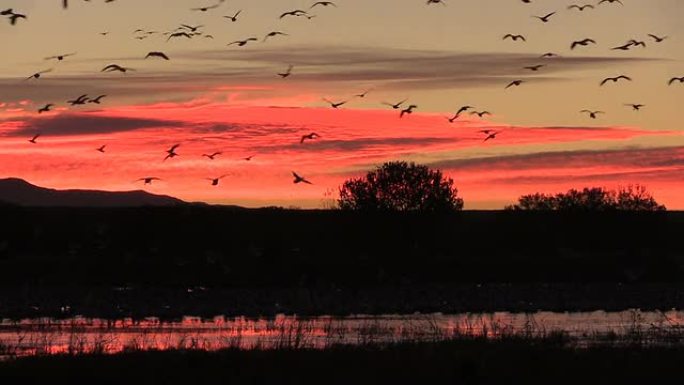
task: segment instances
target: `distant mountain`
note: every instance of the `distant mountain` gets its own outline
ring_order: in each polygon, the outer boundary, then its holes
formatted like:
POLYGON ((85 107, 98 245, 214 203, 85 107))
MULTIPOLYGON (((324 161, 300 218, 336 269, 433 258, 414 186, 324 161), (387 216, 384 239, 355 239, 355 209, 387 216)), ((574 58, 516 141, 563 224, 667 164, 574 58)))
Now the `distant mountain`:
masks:
POLYGON ((129 207, 152 206, 175 206, 188 204, 184 201, 168 196, 151 194, 141 190, 121 192, 113 192, 94 190, 59 190, 40 187, 21 179, 13 178, 0 179, 0 207, 3 203, 13 205, 39 207, 129 207))

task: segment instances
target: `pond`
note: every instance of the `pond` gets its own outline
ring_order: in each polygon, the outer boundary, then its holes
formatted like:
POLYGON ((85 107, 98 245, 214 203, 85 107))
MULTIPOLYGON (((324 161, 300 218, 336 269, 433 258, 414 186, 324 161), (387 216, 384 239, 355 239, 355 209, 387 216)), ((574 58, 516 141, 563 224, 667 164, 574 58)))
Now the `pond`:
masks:
POLYGON ((111 320, 82 318, 58 319, 45 318, 18 320, 3 320, 0 324, 0 357, 22 357, 34 355, 69 354, 113 354, 126 351, 186 349, 216 350, 229 348, 250 349, 306 348, 323 349, 337 345, 362 345, 478 338, 498 339, 511 338, 541 339, 560 335, 580 347, 595 343, 615 343, 678 344, 684 342, 684 311, 655 312, 629 311, 621 312, 554 313, 550 312, 525 313, 431 314, 333 317, 329 316, 303 317, 282 315, 268 319, 214 317, 210 319, 187 317, 174 322, 162 321, 156 318, 111 320))

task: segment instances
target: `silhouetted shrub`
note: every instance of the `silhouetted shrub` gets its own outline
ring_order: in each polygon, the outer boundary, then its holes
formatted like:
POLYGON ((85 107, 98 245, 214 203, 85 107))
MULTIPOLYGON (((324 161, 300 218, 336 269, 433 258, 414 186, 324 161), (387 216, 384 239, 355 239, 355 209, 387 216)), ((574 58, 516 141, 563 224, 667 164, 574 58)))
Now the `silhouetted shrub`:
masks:
POLYGON ((363 178, 351 179, 345 182, 340 189, 339 207, 344 210, 375 211, 418 211, 441 212, 460 210, 463 208, 463 200, 458 197, 458 191, 453 185, 453 179, 445 178, 439 170, 431 170, 426 166, 398 161, 386 163, 369 173, 363 178))
POLYGON ((666 207, 658 203, 648 191, 641 185, 622 187, 616 191, 594 187, 581 190, 572 189, 565 193, 550 195, 537 193, 520 197, 517 204, 507 207, 508 210, 567 211, 608 211, 612 210, 633 211, 665 211, 666 207))

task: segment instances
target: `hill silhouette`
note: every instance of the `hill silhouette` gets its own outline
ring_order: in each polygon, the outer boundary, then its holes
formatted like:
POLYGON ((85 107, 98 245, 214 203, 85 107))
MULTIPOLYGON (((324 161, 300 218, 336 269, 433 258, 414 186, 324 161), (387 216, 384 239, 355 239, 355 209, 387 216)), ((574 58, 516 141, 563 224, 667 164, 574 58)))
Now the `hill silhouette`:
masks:
POLYGON ((59 190, 40 187, 18 178, 0 179, 0 205, 13 205, 37 207, 129 207, 152 206, 176 206, 188 204, 181 200, 170 196, 153 194, 140 190, 132 191, 114 192, 94 190, 59 190))

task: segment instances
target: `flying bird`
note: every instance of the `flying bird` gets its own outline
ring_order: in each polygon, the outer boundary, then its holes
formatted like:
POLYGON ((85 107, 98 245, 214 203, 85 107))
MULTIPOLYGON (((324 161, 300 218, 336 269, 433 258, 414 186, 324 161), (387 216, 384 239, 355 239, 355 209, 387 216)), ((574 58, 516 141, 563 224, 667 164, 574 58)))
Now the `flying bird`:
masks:
POLYGON ((597 119, 597 115, 599 114, 603 114, 606 112, 600 111, 596 111, 586 110, 586 109, 579 112, 588 114, 591 119, 597 119))
POLYGON ((371 90, 364 90, 362 93, 356 94, 355 93, 354 97, 362 98, 365 98, 370 91, 371 90))
POLYGON ((171 159, 177 156, 180 156, 174 151, 181 145, 179 144, 174 144, 170 149, 166 151, 167 155, 164 159, 165 162, 167 159, 171 159))
POLYGON ((192 8, 189 10, 194 11, 206 12, 209 10, 214 9, 220 7, 225 0, 218 0, 220 1, 216 4, 209 6, 200 7, 196 8, 192 8))
POLYGON ((312 9, 317 6, 320 5, 325 7, 330 6, 337 7, 337 6, 334 2, 330 1, 317 1, 319 2, 315 2, 309 9, 312 9))
POLYGON ((403 118, 404 115, 409 114, 409 115, 413 113, 413 110, 419 108, 417 107, 419 106, 411 104, 413 105, 409 105, 407 108, 403 109, 400 113, 400 118, 403 118))
POLYGON ((522 80, 514 80, 505 87, 505 89, 507 89, 511 87, 516 86, 516 87, 521 85, 521 84, 525 82, 522 80))
POLYGON ((106 95, 100 95, 95 98, 88 100, 88 103, 93 104, 101 104, 101 100, 106 97, 108 96, 106 95))
POLYGON ((282 13, 279 18, 282 19, 285 17, 290 16, 307 16, 309 15, 306 11, 297 9, 292 11, 282 13))
POLYGON ((154 182, 152 181, 161 181, 162 179, 155 177, 146 177, 135 180, 134 183, 136 183, 142 181, 143 181, 145 185, 150 185, 154 182))
POLYGON ((325 98, 322 99, 322 100, 329 104, 332 108, 337 109, 348 102, 349 101, 334 102, 329 100, 325 98))
POLYGON ((684 83, 684 77, 674 77, 669 80, 668 85, 671 85, 676 82, 684 83))
POLYGON ((233 45, 237 45, 240 47, 247 45, 250 41, 258 41, 258 39, 254 37, 251 37, 243 40, 239 40, 232 42, 226 45, 229 46, 233 45))
POLYGON ((226 177, 230 175, 227 174, 225 175, 223 175, 217 178, 207 178, 205 179, 211 181, 211 185, 214 186, 218 186, 220 181, 221 180, 226 177))
POLYGON ((615 83, 622 79, 629 81, 632 81, 632 78, 629 77, 624 75, 619 75, 621 76, 613 77, 609 77, 603 80, 600 84, 600 86, 602 86, 606 84, 607 82, 611 81, 615 83))
POLYGON ((570 48, 574 50, 576 46, 580 45, 583 46, 587 46, 591 43, 596 45, 596 41, 590 38, 585 38, 585 39, 577 41, 572 42, 571 46, 572 47, 570 48))
POLYGON ((486 133, 487 137, 485 138, 483 142, 487 142, 487 141, 496 139, 497 135, 498 135, 502 132, 493 132, 489 131, 489 133, 486 133))
POLYGON ((190 39, 192 38, 192 36, 186 32, 182 31, 184 32, 176 32, 169 34, 168 38, 167 39, 167 43, 171 38, 184 37, 190 39))
POLYGON ((603 3, 607 3, 606 2, 610 4, 617 3, 621 4, 619 5, 624 5, 621 0, 602 0, 597 4, 599 5, 603 3))
POLYGON ((537 65, 523 67, 523 69, 527 69, 531 71, 540 71, 538 70, 545 66, 544 64, 539 64, 537 65))
POLYGON ((293 174, 294 179, 293 183, 296 184, 304 183, 306 184, 311 184, 309 185, 313 184, 305 178, 297 174, 296 172, 292 171, 292 176, 293 174))
POLYGON ((469 114, 474 115, 478 115, 479 118, 483 118, 486 115, 493 115, 488 111, 479 111, 481 112, 475 111, 473 111, 469 114))
POLYGON ((526 41, 526 38, 522 35, 517 34, 519 35, 510 34, 510 33, 503 36, 503 40, 510 39, 514 41, 520 40, 525 41, 526 41))
POLYGON ((105 151, 106 145, 103 145, 101 146, 95 150, 101 153, 105 153, 105 151))
POLYGON ((242 11, 243 10, 238 10, 234 15, 230 16, 222 16, 225 18, 229 19, 233 22, 237 22, 239 14, 240 15, 242 11))
POLYGON ((33 144, 37 144, 37 139, 42 135, 39 133, 37 134, 36 134, 30 139, 28 141, 33 144))
POLYGON ((70 53, 66 54, 58 55, 47 57, 43 60, 51 60, 55 59, 58 61, 62 61, 67 57, 68 57, 76 55, 75 51, 74 53, 70 53))
POLYGON ((576 9, 580 11, 583 11, 588 8, 588 9, 592 9, 596 8, 592 5, 590 4, 580 5, 574 4, 567 7, 568 10, 576 9))
POLYGON ((244 158, 242 159, 246 161, 251 161, 256 155, 252 155, 244 158))
POLYGON ((222 152, 215 152, 211 154, 203 154, 202 157, 206 157, 211 160, 215 160, 216 157, 223 154, 222 152))
POLYGON ((288 34, 283 32, 278 31, 274 31, 269 33, 264 37, 263 42, 266 42, 269 38, 277 36, 289 36, 288 34))
POLYGON ((302 144, 307 140, 313 140, 321 137, 316 133, 309 133, 311 134, 304 135, 301 137, 300 144, 302 144))
POLYGON ((656 43, 660 43, 667 39, 669 37, 667 36, 659 37, 659 36, 652 34, 648 34, 649 37, 653 38, 656 43))
POLYGON ((124 73, 128 71, 135 71, 134 69, 120 66, 121 65, 114 64, 110 64, 105 67, 100 71, 103 72, 113 72, 118 71, 124 73))
POLYGON ((625 104, 625 106, 630 107, 635 111, 640 111, 641 109, 642 108, 646 106, 642 104, 625 104))
POLYGON ((146 56, 145 59, 147 59, 151 57, 156 57, 161 58, 168 61, 170 59, 165 53, 156 51, 151 51, 153 52, 149 52, 146 56))
POLYGON ((81 105, 85 105, 86 104, 88 100, 88 95, 86 94, 84 94, 75 99, 67 101, 71 106, 81 105))
POLYGON ((547 52, 540 56, 540 58, 548 58, 557 57, 560 56, 556 54, 551 52, 547 52))
POLYGON ((544 23, 546 23, 549 21, 550 17, 556 14, 556 12, 552 12, 544 16, 531 16, 540 20, 544 23))
POLYGON ((40 79, 42 75, 42 74, 51 72, 54 70, 52 69, 47 69, 33 74, 25 79, 25 80, 36 79, 40 79))
POLYGON ((277 75, 284 79, 288 77, 292 74, 293 66, 294 65, 289 65, 288 69, 284 72, 282 73, 278 73, 277 75))
POLYGON ((38 112, 40 114, 44 113, 45 112, 50 112, 52 107, 54 107, 54 104, 50 104, 52 103, 48 104, 47 104, 39 109, 38 112))
POLYGON ((394 103, 384 102, 382 103, 391 107, 396 110, 396 109, 400 109, 401 107, 408 99, 405 99, 397 103, 394 103))

